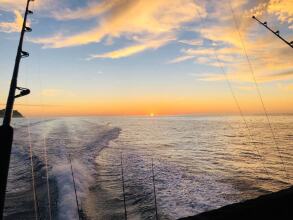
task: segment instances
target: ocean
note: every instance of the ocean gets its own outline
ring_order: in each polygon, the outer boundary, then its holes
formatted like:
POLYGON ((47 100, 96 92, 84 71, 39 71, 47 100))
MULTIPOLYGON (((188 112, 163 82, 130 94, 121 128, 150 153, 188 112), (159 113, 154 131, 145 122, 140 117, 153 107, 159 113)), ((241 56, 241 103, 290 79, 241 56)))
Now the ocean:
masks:
POLYGON ((77 200, 79 208, 85 219, 124 219, 124 194, 128 219, 155 219, 155 204, 154 185, 156 190, 157 209, 160 220, 171 220, 193 215, 229 204, 253 198, 291 186, 293 181, 293 116, 283 115, 270 116, 271 129, 264 115, 246 116, 247 127, 241 117, 235 116, 175 116, 153 117, 80 117, 13 119, 15 130, 7 193, 4 220, 14 220, 37 219, 50 219, 71 220, 78 219, 77 200), (124 182, 125 191, 123 195, 122 168, 124 172, 124 182), (155 174, 152 176, 152 160, 155 174), (76 186, 76 195, 75 192, 73 178, 76 186), (71 172, 72 164, 73 176, 71 172))

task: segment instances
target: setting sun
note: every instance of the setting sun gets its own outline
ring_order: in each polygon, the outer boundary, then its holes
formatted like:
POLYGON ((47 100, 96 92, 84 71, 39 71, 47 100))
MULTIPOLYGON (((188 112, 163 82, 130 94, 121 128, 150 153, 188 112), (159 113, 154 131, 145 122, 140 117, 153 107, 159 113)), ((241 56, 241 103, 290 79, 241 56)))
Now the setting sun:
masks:
POLYGON ((153 113, 148 114, 151 116, 149 117, 154 117, 156 115, 153 113))

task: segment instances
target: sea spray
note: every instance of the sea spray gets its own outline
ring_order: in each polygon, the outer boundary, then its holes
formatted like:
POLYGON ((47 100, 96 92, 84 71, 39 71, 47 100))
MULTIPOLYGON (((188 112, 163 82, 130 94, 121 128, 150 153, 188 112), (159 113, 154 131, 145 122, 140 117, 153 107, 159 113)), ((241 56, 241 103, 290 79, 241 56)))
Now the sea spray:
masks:
MULTIPOLYGON (((58 218, 63 220, 67 220, 78 219, 78 208, 76 204, 75 195, 72 176, 69 162, 67 160, 67 164, 61 164, 53 166, 52 173, 56 177, 58 186, 58 214, 59 212, 58 218)), ((77 194, 79 201, 83 200, 88 192, 89 187, 94 180, 94 179, 91 175, 86 166, 84 166, 82 162, 77 160, 78 159, 73 159, 72 162, 73 169, 76 186, 77 194)))

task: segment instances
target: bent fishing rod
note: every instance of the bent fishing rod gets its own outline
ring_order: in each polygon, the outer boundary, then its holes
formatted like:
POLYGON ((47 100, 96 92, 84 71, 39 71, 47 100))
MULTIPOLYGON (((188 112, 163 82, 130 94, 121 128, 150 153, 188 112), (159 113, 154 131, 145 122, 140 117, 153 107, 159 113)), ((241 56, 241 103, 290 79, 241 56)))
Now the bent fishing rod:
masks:
POLYGON ((280 35, 280 31, 279 30, 275 31, 271 29, 268 25, 266 21, 265 22, 261 22, 259 19, 254 16, 252 16, 252 19, 256 20, 256 21, 267 29, 280 39, 285 43, 291 47, 292 49, 293 47, 293 41, 290 42, 288 41, 280 35))
POLYGON ((25 12, 21 31, 20 36, 14 68, 12 77, 8 96, 2 126, 0 126, 0 220, 4 219, 3 218, 3 214, 5 202, 6 188, 10 161, 11 153, 13 138, 13 127, 11 127, 11 120, 13 113, 13 108, 16 98, 22 97, 29 94, 30 90, 26 88, 18 87, 17 83, 19 68, 21 59, 28 57, 29 53, 23 50, 23 44, 24 36, 26 32, 30 32, 33 30, 27 26, 27 19, 28 15, 33 13, 29 8, 30 2, 35 0, 27 0, 25 12), (18 94, 15 93, 19 90, 18 94))

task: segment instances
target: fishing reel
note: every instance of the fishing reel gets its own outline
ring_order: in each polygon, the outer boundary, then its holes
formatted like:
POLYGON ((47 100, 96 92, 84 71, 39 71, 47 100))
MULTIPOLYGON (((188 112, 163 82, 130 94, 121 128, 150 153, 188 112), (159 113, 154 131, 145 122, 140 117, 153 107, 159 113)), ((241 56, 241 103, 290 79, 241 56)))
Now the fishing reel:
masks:
POLYGON ((15 95, 15 98, 17 98, 25 96, 29 94, 30 94, 30 90, 26 88, 18 87, 15 88, 21 92, 17 95, 15 95))

